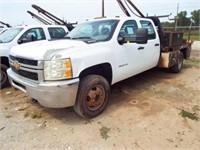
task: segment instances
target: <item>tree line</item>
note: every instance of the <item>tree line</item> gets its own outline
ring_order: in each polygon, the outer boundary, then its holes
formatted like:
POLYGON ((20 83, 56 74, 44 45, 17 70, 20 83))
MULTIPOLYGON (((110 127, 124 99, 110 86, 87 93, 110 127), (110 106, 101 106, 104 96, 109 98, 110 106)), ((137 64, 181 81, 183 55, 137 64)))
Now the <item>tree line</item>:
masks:
MULTIPOLYGON (((200 26, 200 8, 199 10, 195 10, 191 12, 191 17, 187 17, 187 11, 181 11, 180 14, 179 12, 175 18, 176 20, 177 18, 177 26, 190 26, 192 22, 192 26, 200 26)), ((174 22, 162 22, 163 27, 174 27, 174 22)))

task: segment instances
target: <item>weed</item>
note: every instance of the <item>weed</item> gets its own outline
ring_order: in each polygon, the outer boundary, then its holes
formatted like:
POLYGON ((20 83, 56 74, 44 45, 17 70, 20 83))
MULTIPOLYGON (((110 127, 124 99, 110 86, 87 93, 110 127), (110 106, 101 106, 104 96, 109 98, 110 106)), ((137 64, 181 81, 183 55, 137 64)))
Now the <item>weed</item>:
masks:
POLYGON ((32 113, 32 116, 31 114, 32 119, 41 118, 41 113, 34 113, 36 112, 32 113))
POLYGON ((182 111, 178 114, 180 115, 184 118, 186 118, 186 117, 192 120, 194 120, 198 121, 199 119, 198 115, 197 117, 196 114, 194 114, 184 110, 180 110, 182 111))
POLYGON ((108 133, 110 130, 110 128, 105 127, 101 127, 103 128, 99 129, 101 135, 103 139, 108 140, 106 139, 110 137, 108 134, 108 133))
POLYGON ((86 119, 85 124, 92 124, 93 120, 87 120, 86 119))
POLYGON ((13 117, 11 116, 13 115, 7 115, 4 117, 9 118, 13 117))
POLYGON ((191 67, 193 66, 198 68, 199 66, 200 68, 200 59, 194 58, 190 58, 186 60, 185 59, 184 63, 186 66, 191 67))

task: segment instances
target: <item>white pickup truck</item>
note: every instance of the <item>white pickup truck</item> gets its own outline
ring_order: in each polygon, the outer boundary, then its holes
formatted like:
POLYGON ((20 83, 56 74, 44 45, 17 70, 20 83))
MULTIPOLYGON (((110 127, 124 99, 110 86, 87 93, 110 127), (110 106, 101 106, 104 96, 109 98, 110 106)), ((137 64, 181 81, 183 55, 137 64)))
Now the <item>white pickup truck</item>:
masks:
MULTIPOLYGON (((45 41, 35 44, 33 43, 19 46, 12 49, 9 58, 11 68, 7 71, 9 76, 10 82, 14 87, 24 92, 44 106, 54 108, 73 106, 76 112, 83 117, 92 118, 103 112, 107 105, 109 100, 109 96, 110 86, 125 79, 157 66, 168 68, 173 72, 178 72, 182 69, 183 59, 189 57, 190 50, 190 46, 183 46, 183 45, 171 47, 168 42, 162 43, 160 41, 160 36, 156 26, 152 19, 144 18, 118 17, 114 17, 112 18, 104 18, 87 21, 79 25, 69 33, 65 39, 54 41, 45 41), (162 46, 168 44, 168 46, 162 46)), ((181 34, 176 37, 181 37, 181 34)))
POLYGON ((0 35, 0 58, 1 62, 0 83, 0 88, 2 88, 8 85, 8 78, 6 72, 9 66, 9 62, 8 59, 9 53, 12 47, 21 44, 35 41, 46 40, 55 39, 59 39, 64 37, 68 31, 66 27, 65 26, 51 25, 38 25, 32 26, 28 25, 30 26, 21 26, 10 28, 6 28, 8 29, 1 34, 0 35))

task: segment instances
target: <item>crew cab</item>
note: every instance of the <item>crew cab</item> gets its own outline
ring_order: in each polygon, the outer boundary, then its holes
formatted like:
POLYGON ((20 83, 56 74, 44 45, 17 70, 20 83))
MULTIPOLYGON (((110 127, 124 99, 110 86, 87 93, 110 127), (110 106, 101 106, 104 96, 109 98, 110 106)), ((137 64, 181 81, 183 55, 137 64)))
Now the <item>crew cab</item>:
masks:
POLYGON ((109 96, 110 86, 118 82, 147 70, 159 66, 168 68, 173 72, 180 72, 184 58, 185 51, 190 51, 189 47, 184 47, 181 45, 180 49, 174 48, 169 46, 164 48, 162 43, 160 41, 160 36, 152 19, 146 18, 118 17, 111 18, 104 18, 91 20, 80 24, 67 35, 65 39, 54 41, 42 41, 36 44, 32 43, 15 47, 11 50, 9 57, 11 68, 7 71, 9 76, 10 82, 14 87, 24 92, 38 101, 41 105, 52 108, 59 108, 73 106, 76 112, 81 116, 87 118, 92 118, 103 112, 109 101, 109 96))
POLYGON ((1 35, 0 33, 0 52, 1 68, 0 77, 1 75, 0 82, 0 87, 2 88, 8 85, 9 82, 8 79, 6 72, 9 66, 8 56, 10 51, 13 46, 20 45, 25 43, 38 41, 45 40, 55 39, 59 39, 64 37, 68 31, 66 27, 65 26, 51 25, 37 25, 33 26, 29 25, 30 26, 19 26, 11 28, 7 28, 1 35))

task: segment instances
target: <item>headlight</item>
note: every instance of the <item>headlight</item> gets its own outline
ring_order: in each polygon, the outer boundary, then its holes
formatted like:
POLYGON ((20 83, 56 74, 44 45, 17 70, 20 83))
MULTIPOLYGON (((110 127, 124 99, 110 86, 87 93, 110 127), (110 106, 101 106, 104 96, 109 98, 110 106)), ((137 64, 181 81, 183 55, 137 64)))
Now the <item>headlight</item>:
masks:
POLYGON ((44 79, 47 80, 60 80, 65 79, 72 78, 72 68, 70 59, 64 59, 66 60, 62 60, 46 61, 44 63, 44 79))

